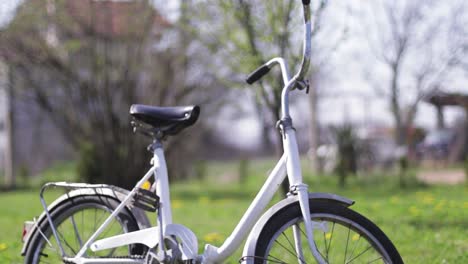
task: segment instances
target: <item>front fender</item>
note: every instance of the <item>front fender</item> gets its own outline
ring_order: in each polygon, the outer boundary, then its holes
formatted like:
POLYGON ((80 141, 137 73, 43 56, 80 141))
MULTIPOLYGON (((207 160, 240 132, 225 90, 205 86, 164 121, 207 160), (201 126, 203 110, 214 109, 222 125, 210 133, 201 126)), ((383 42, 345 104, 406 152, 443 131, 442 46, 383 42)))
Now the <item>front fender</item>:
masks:
MULTIPOLYGON (((299 197, 296 195, 290 196, 284 199, 273 206, 263 214, 250 233, 245 244, 242 256, 254 256, 255 252, 255 247, 257 243, 257 240, 266 223, 271 217, 285 208, 295 203, 299 203, 299 197)), ((335 194, 325 193, 309 193, 309 200, 311 204, 313 201, 322 200, 326 200, 334 203, 338 203, 344 206, 348 207, 354 204, 354 201, 341 196, 335 194)), ((254 258, 243 258, 241 263, 249 264, 254 262, 254 258)))
MULTIPOLYGON (((121 201, 125 198, 129 191, 121 188, 109 185, 108 187, 96 188, 82 188, 71 191, 62 195, 52 202, 48 207, 48 211, 51 212, 62 203, 67 199, 80 196, 95 195, 107 196, 116 200, 121 201)), ((34 225, 28 233, 25 238, 22 250, 21 251, 21 255, 24 256, 29 246, 31 239, 37 231, 38 227, 44 222, 48 220, 44 211, 42 213, 36 220, 34 225)), ((151 226, 150 222, 145 212, 137 207, 131 206, 127 206, 130 211, 137 222, 139 229, 147 228, 151 226)))

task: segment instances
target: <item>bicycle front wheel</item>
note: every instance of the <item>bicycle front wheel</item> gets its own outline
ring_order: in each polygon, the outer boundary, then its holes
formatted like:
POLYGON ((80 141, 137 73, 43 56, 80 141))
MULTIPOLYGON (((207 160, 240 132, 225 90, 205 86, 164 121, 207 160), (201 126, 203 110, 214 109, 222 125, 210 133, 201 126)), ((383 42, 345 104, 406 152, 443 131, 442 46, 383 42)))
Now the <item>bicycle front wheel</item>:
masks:
MULTIPOLYGON (((65 253, 66 257, 74 257, 84 244, 120 203, 114 199, 106 196, 96 195, 88 195, 69 198, 51 212, 51 216, 59 238, 62 247, 65 253)), ((61 252, 59 245, 55 239, 48 221, 44 221, 40 226, 40 232, 36 232, 26 253, 25 258, 25 263, 31 264, 42 263, 63 263, 61 252)), ((138 230, 138 224, 128 209, 124 208, 111 222, 101 234, 98 239, 138 230)), ((132 245, 96 252, 86 251, 85 257, 94 258, 112 258, 116 257, 141 258, 145 251, 145 247, 141 245, 132 245)))
MULTIPOLYGON (((398 264, 403 262, 398 252, 390 240, 378 227, 365 217, 342 205, 333 202, 310 200, 310 211, 313 225, 314 241, 323 259, 328 263, 393 263, 398 264)), ((296 203, 274 215, 265 225, 259 235, 255 249, 254 263, 317 263, 310 250, 305 232, 304 223, 299 204, 296 203)))

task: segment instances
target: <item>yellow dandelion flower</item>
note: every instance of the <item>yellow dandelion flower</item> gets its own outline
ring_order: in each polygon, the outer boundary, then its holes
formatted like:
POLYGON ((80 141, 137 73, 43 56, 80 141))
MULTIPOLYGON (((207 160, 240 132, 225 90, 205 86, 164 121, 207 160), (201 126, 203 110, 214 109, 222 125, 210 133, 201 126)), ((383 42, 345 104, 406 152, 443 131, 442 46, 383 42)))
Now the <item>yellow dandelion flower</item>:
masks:
POLYGON ((360 235, 358 234, 354 234, 352 237, 352 241, 355 241, 359 239, 360 237, 360 235))
POLYGON ((411 206, 409 209, 410 214, 414 216, 418 216, 420 214, 420 210, 415 206, 411 206))
POLYGON ((422 200, 423 204, 433 204, 435 199, 434 198, 434 197, 430 195, 426 195, 424 196, 423 196, 422 200))
POLYGON ((423 196, 425 193, 421 191, 417 191, 415 194, 418 196, 423 196))
POLYGON ((457 208, 458 206, 457 207, 457 202, 453 200, 450 200, 449 203, 450 208, 457 208))
POLYGON ((141 187, 142 189, 149 190, 151 187, 151 183, 149 181, 145 181, 141 187))
POLYGON ((175 209, 181 208, 183 205, 182 201, 180 200, 173 200, 172 203, 172 207, 175 209))
POLYGON ((217 203, 222 205, 225 204, 232 203, 233 201, 232 199, 228 199, 224 198, 226 199, 221 199, 216 201, 217 203))
POLYGON ((443 209, 444 205, 444 204, 443 202, 439 202, 434 206, 434 210, 437 211, 441 211, 443 209))
POLYGON ((199 202, 203 204, 206 204, 210 202, 210 199, 207 197, 205 196, 203 196, 199 198, 199 202))
POLYGON ((394 204, 398 204, 400 200, 399 197, 395 196, 392 196, 390 199, 390 203, 394 204))
POLYGON ((208 243, 212 243, 214 242, 221 241, 223 240, 223 236, 220 234, 216 232, 211 232, 213 233, 209 233, 204 236, 204 240, 208 243))
POLYGON ((7 249, 7 247, 6 243, 0 243, 0 251, 2 251, 6 249, 7 249))

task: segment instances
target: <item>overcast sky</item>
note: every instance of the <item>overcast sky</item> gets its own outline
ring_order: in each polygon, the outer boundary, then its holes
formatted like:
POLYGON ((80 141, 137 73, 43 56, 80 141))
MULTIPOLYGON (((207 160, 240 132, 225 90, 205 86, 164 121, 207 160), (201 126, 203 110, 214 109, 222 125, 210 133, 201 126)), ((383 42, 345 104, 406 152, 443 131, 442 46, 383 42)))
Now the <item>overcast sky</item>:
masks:
MULTIPOLYGON (((322 83, 322 86, 329 86, 339 90, 350 91, 339 95, 334 95, 328 96, 322 100, 319 106, 320 115, 319 119, 323 122, 328 123, 340 123, 345 119, 350 119, 359 122, 375 122, 391 124, 392 118, 388 110, 388 105, 386 100, 378 98, 368 84, 363 80, 361 67, 363 63, 354 59, 352 52, 357 47, 365 47, 357 39, 349 39, 337 52, 334 57, 334 63, 333 70, 335 77, 322 83), (357 91, 361 94, 366 94, 366 97, 353 95, 352 93, 357 91)), ((23 0, 0 0, 0 27, 4 26, 11 18, 15 9, 23 0)), ((417 119, 417 123, 426 127, 431 128, 435 126, 435 110, 426 104, 422 104, 417 119)), ((178 1, 156 0, 152 0, 160 7, 162 7, 161 14, 173 14, 168 20, 174 20, 178 1)), ((239 133, 247 127, 253 130, 257 130, 256 120, 239 120, 239 133)), ((449 124, 461 113, 460 109, 454 108, 446 109, 446 118, 449 124)), ((250 144, 258 139, 255 135, 259 133, 248 133, 252 138, 248 140, 244 139, 250 144)), ((466 85, 466 80, 462 79, 458 82, 466 85)), ((220 126, 228 125, 232 129, 232 123, 223 125, 221 121, 220 126)), ((468 92, 468 88, 463 86, 462 91, 468 92)), ((308 108, 305 105, 300 108, 308 108)), ((351 23, 350 27, 355 27, 351 23)), ((323 90, 328 87, 322 87, 323 90)))
POLYGON ((11 18, 13 11, 16 7, 22 0, 0 0, 0 27, 2 26, 11 19, 11 18))

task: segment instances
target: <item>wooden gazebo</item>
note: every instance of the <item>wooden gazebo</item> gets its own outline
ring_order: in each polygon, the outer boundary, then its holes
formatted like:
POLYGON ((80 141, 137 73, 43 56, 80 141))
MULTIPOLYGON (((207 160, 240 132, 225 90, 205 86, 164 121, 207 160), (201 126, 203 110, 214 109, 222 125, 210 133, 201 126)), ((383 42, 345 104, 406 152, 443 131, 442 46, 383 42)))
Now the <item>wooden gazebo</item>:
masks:
POLYGON ((455 146, 448 157, 449 161, 456 161, 465 158, 467 153, 468 147, 468 94, 456 93, 439 92, 428 95, 425 99, 425 101, 435 106, 437 110, 437 126, 440 130, 445 128, 445 120, 443 110, 444 107, 449 106, 456 106, 463 107, 465 114, 465 118, 463 127, 462 131, 458 131, 459 136, 457 137, 455 146))

